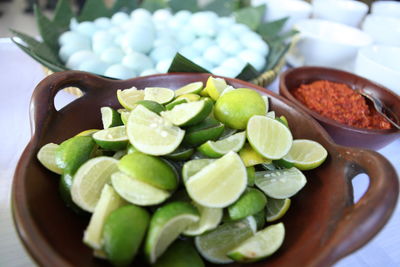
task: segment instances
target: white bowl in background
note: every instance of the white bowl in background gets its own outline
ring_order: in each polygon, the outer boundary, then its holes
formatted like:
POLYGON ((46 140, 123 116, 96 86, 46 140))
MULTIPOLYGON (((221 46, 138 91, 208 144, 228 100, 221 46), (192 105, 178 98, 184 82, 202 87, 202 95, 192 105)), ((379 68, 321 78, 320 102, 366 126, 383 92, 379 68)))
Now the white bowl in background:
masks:
POLYGON ((359 1, 349 0, 312 0, 313 12, 313 18, 328 20, 333 21, 344 24, 354 27, 358 27, 364 17, 368 11, 368 7, 366 4, 359 1))
POLYGON ((365 32, 370 35, 373 39, 374 43, 387 45, 400 46, 400 18, 382 16, 374 15, 368 15, 364 21, 361 28, 365 32))
POLYGON ((300 60, 301 63, 295 65, 309 65, 331 67, 346 70, 351 70, 353 64, 358 50, 359 48, 370 45, 372 41, 371 37, 367 34, 358 29, 334 22, 316 19, 310 19, 297 22, 293 27, 299 31, 298 39, 299 39, 290 54, 291 57, 300 60))
POLYGON ((367 78, 381 84, 390 89, 397 94, 400 95, 400 47, 390 46, 376 45, 365 47, 358 51, 354 72, 359 75, 367 78))
POLYGON ((284 27, 283 31, 290 30, 297 21, 309 18, 312 12, 312 6, 308 3, 302 0, 252 0, 251 2, 253 6, 257 6, 262 4, 266 4, 266 11, 263 18, 264 22, 268 22, 280 19, 285 17, 289 17, 289 18, 284 27))
POLYGON ((400 2, 394 1, 374 1, 371 6, 371 14, 383 16, 394 17, 400 18, 400 2))

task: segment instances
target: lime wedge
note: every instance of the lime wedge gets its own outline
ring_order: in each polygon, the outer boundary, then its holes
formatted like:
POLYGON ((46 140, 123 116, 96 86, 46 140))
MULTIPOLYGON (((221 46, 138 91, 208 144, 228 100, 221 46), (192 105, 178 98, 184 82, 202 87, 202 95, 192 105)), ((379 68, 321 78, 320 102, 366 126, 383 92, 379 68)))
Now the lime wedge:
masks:
POLYGON ((190 83, 184 86, 183 86, 175 91, 175 95, 178 96, 186 94, 190 94, 192 93, 196 94, 200 93, 203 88, 203 83, 201 82, 192 82, 194 83, 190 83))
POLYGON ((274 119, 275 119, 276 116, 275 111, 269 111, 271 112, 267 112, 266 117, 268 117, 274 119))
POLYGON ((236 248, 229 252, 228 251, 228 256, 236 261, 241 262, 254 262, 269 256, 276 252, 281 246, 283 242, 285 234, 285 229, 283 223, 272 225, 256 233, 256 234, 245 241, 236 248))
POLYGON ((262 97, 264 101, 266 109, 265 110, 265 114, 267 114, 269 109, 269 100, 268 96, 264 95, 262 95, 262 97))
POLYGON ((289 208, 292 201, 288 198, 284 199, 280 199, 268 198, 266 209, 266 218, 267 222, 272 222, 282 218, 289 208))
POLYGON ((131 87, 133 88, 122 90, 117 90, 117 98, 119 102, 125 109, 132 110, 137 106, 137 102, 144 99, 144 91, 142 90, 138 90, 134 87, 131 87))
POLYGON ((115 159, 110 157, 103 157, 94 158, 87 161, 81 166, 75 174, 74 177, 71 188, 71 196, 73 201, 81 208, 89 212, 94 212, 96 206, 100 198, 101 193, 104 185, 111 182, 111 175, 118 170, 117 163, 119 162, 115 159))
POLYGON ((151 219, 149 229, 145 243, 145 253, 149 262, 153 264, 166 250, 171 243, 190 225, 199 221, 199 214, 196 208, 186 202, 172 202, 165 205, 156 210, 151 219))
POLYGON ((287 155, 283 157, 284 160, 294 164, 294 166, 301 170, 308 170, 313 169, 321 165, 326 159, 328 154, 325 148, 321 145, 315 141, 309 140, 297 139, 299 140, 294 140, 292 146, 287 155))
POLYGON ((211 76, 207 79, 206 86, 204 89, 211 98, 215 101, 219 98, 220 95, 223 91, 228 85, 227 85, 225 80, 220 78, 215 78, 211 76))
POLYGON ((124 156, 118 163, 119 170, 132 177, 153 186, 163 190, 175 190, 177 186, 178 177, 175 173, 174 169, 165 161, 160 158, 153 156, 144 154, 140 152, 134 152, 124 156))
POLYGON ((194 125, 204 120, 212 111, 213 105, 211 100, 202 100, 200 101, 185 103, 174 106, 172 110, 161 112, 161 116, 175 125, 180 126, 189 126, 194 125))
POLYGON ((247 129, 247 137, 252 147, 260 154, 266 158, 271 159, 279 159, 286 155, 289 151, 292 145, 293 138, 291 132, 286 126, 279 122, 275 120, 265 116, 252 116, 248 122, 247 129))
POLYGON ((236 202, 230 206, 228 208, 229 217, 233 220, 237 220, 242 219, 248 216, 253 215, 260 211, 264 209, 267 202, 267 198, 262 192, 257 189, 253 188, 248 188, 236 202))
POLYGON ((220 137, 224 130, 224 125, 216 120, 210 117, 209 117, 204 120, 196 125, 190 127, 186 129, 186 133, 183 141, 186 145, 191 146, 196 146, 200 145, 209 140, 216 140, 220 137))
POLYGON ((250 186, 254 186, 255 176, 255 167, 253 166, 248 166, 250 167, 246 167, 247 174, 248 180, 248 181, 247 185, 250 186))
POLYGON ((305 177, 301 171, 294 167, 289 169, 283 169, 268 171, 256 172, 255 185, 259 188, 268 196, 272 198, 281 199, 290 198, 303 188, 307 182, 305 177))
POLYGON ((145 209, 132 205, 126 205, 115 210, 108 216, 103 227, 104 247, 108 260, 115 266, 128 266, 133 260, 144 238, 150 219, 150 215, 145 209))
POLYGON ((49 170, 53 172, 58 174, 62 174, 62 169, 57 166, 55 158, 56 152, 60 145, 52 143, 49 143, 45 145, 38 151, 37 158, 41 164, 49 170))
POLYGON ((196 223, 190 225, 183 233, 184 234, 190 236, 195 236, 200 235, 209 230, 215 229, 220 223, 222 219, 223 213, 223 209, 219 208, 210 208, 199 205, 201 204, 194 203, 192 204, 196 207, 200 214, 200 220, 196 223))
POLYGON ((182 98, 180 99, 176 99, 173 101, 165 105, 166 110, 172 110, 175 106, 181 104, 190 102, 186 99, 182 98))
POLYGON ((141 100, 137 102, 137 105, 142 105, 148 109, 149 110, 155 113, 160 114, 161 112, 166 110, 166 108, 162 105, 155 101, 149 100, 141 100))
POLYGON ((239 151, 239 154, 242 160, 246 167, 248 167, 264 163, 271 163, 272 161, 263 157, 257 152, 247 143, 246 143, 243 148, 239 151))
POLYGON ((112 185, 119 195, 129 202, 137 205, 144 206, 154 205, 159 204, 163 202, 170 196, 169 192, 155 187, 148 184, 132 177, 124 173, 120 172, 116 172, 111 176, 112 185))
POLYGON ((200 152, 209 157, 215 158, 220 157, 229 152, 230 151, 237 152, 242 148, 244 144, 246 139, 246 135, 245 132, 241 132, 234 134, 224 139, 216 141, 208 141, 197 148, 200 152))
POLYGON ((106 184, 103 188, 98 202, 91 217, 89 224, 84 233, 83 242, 95 250, 101 250, 103 246, 103 240, 102 236, 104 223, 109 214, 116 209, 122 206, 127 204, 115 191, 110 185, 106 184))
POLYGON ((192 148, 178 147, 176 150, 171 153, 164 156, 165 158, 170 159, 176 161, 180 161, 187 160, 193 155, 194 151, 194 149, 192 148))
POLYGON ((128 144, 128 137, 126 131, 126 127, 124 126, 116 126, 118 127, 114 127, 98 131, 92 136, 95 142, 102 148, 106 150, 118 151, 126 148, 128 144))
POLYGON ((220 95, 221 96, 231 91, 235 90, 237 89, 231 86, 229 84, 222 92, 220 95))
POLYGON ((119 126, 123 124, 121 118, 121 116, 117 111, 110 107, 103 107, 99 110, 101 111, 101 116, 104 130, 105 129, 107 129, 111 127, 119 126))
POLYGON ((161 256, 153 266, 154 267, 189 267, 187 266, 194 267, 205 267, 204 263, 202 259, 194 247, 191 241, 187 240, 183 241, 184 240, 177 240, 170 246, 168 248, 165 253, 161 256))
POLYGON ((233 249, 252 236, 256 230, 256 223, 253 217, 249 217, 242 220, 230 222, 225 223, 217 227, 217 228, 202 235, 195 237, 195 244, 197 249, 202 256, 209 261, 213 263, 221 264, 230 263, 234 261, 226 256, 226 254, 233 249))
POLYGON ((191 93, 192 94, 184 94, 177 97, 176 100, 180 100, 183 99, 187 101, 188 102, 193 102, 197 101, 201 99, 200 95, 191 93))
POLYGON ((144 100, 149 100, 154 101, 160 104, 165 104, 170 102, 174 99, 175 95, 174 91, 168 88, 158 87, 148 87, 144 89, 144 100))
POLYGON ((234 152, 230 152, 218 159, 202 169, 190 178, 185 184, 188 193, 193 200, 203 206, 214 208, 221 208, 226 207, 236 201, 245 190, 247 183, 247 176, 246 169, 238 155, 234 152))
POLYGON ((77 134, 76 136, 91 136, 96 132, 100 130, 98 129, 87 129, 89 130, 85 130, 77 134))
POLYGON ((169 122, 143 106, 141 105, 132 111, 128 119, 127 126, 127 135, 132 145, 141 152, 152 155, 163 155, 171 153, 177 148, 184 138, 185 132, 178 127, 174 126, 169 122))
POLYGON ((202 169, 213 162, 214 161, 216 160, 212 159, 196 159, 187 162, 183 165, 182 172, 182 178, 185 183, 189 180, 188 179, 194 175, 202 169))

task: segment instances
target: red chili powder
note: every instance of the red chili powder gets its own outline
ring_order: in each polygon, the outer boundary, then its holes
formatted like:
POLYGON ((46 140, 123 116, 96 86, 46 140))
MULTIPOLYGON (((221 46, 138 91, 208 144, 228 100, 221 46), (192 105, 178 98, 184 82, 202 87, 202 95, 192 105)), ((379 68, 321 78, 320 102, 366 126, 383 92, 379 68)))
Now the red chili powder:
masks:
POLYGON ((366 102, 365 98, 350 88, 348 85, 324 80, 320 80, 309 84, 303 84, 292 92, 295 97, 309 108, 317 112, 323 116, 327 117, 347 125, 360 128, 375 129, 391 129, 391 124, 374 109, 373 106, 369 106, 366 102))

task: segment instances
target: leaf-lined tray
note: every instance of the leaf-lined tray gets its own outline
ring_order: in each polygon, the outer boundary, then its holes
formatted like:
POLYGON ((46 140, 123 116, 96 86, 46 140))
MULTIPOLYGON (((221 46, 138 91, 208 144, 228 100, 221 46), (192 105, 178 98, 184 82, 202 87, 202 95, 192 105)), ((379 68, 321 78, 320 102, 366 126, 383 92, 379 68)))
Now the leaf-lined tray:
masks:
MULTIPOLYGON (((197 0, 146 0, 142 1, 138 0, 116 0, 112 7, 108 8, 102 0, 87 0, 79 15, 75 14, 72 9, 68 0, 60 0, 57 5, 53 19, 46 17, 39 8, 35 5, 35 13, 36 21, 42 40, 38 40, 23 33, 15 30, 11 30, 14 35, 13 42, 25 52, 42 65, 53 72, 64 71, 68 69, 58 56, 59 47, 58 39, 61 34, 69 29, 71 19, 75 18, 79 21, 91 21, 100 17, 110 17, 118 11, 129 12, 137 8, 143 8, 152 12, 158 9, 169 8, 174 13, 180 10, 187 10, 194 12, 208 10, 213 11, 220 16, 233 16, 237 22, 245 24, 251 29, 261 35, 264 41, 268 43, 270 50, 266 60, 266 65, 263 70, 259 72, 248 63, 236 78, 248 81, 252 81, 260 85, 265 85, 270 82, 278 73, 284 62, 284 56, 288 50, 290 45, 289 40, 297 31, 291 31, 284 33, 280 33, 288 18, 266 23, 261 21, 265 12, 266 6, 262 5, 256 7, 250 6, 249 1, 243 0, 215 0, 203 7, 198 6, 197 0)), ((169 72, 189 72, 210 73, 209 71, 194 63, 185 57, 177 53, 168 71, 169 72)))

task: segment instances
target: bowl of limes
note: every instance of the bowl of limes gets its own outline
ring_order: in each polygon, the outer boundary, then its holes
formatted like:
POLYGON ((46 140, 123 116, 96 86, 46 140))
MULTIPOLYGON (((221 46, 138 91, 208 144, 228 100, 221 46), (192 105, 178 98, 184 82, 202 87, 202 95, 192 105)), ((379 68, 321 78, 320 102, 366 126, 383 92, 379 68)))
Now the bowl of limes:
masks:
POLYGON ((397 173, 384 157, 374 151, 337 146, 316 121, 281 97, 265 89, 244 81, 201 74, 180 73, 155 75, 127 80, 112 80, 82 72, 71 71, 55 73, 43 80, 36 88, 32 98, 33 135, 19 162, 14 176, 12 196, 13 215, 19 235, 27 249, 40 266, 103 266, 109 264, 116 266, 214 266, 218 264, 255 264, 259 266, 328 266, 366 243, 386 224, 396 204, 398 193, 397 173), (86 93, 82 96, 56 112, 53 99, 58 91, 73 84, 86 93), (353 203, 351 178, 361 171, 370 176, 370 186, 359 202, 353 203))

